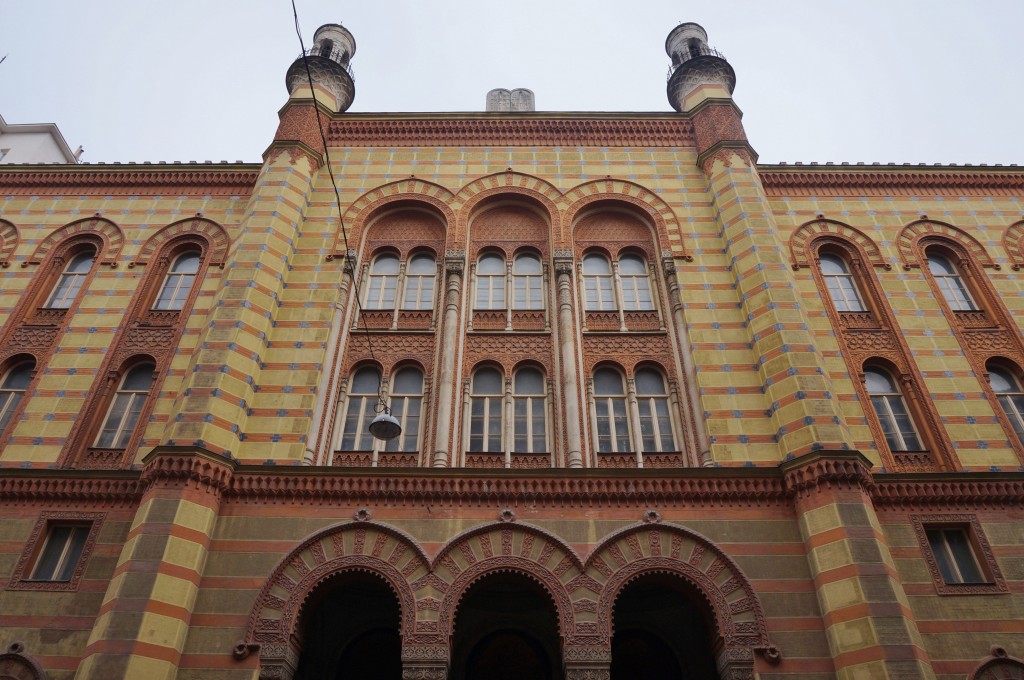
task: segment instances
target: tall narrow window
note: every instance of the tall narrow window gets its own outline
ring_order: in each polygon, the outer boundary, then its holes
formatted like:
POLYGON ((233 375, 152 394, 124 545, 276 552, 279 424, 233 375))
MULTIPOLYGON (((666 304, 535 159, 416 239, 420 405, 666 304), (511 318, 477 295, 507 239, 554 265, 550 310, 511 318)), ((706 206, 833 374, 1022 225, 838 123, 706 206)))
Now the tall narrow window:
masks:
POLYGON ((127 447, 136 426, 147 396, 152 386, 154 365, 146 363, 132 368, 123 378, 112 403, 103 427, 99 434, 95 446, 99 448, 123 449, 127 447))
POLYGON ((8 371, 0 384, 0 433, 4 432, 9 424, 32 379, 32 375, 35 365, 33 361, 28 361, 17 364, 8 371))
POLYGON ((907 408, 903 395, 890 375, 881 368, 865 368, 865 385, 887 443, 891 451, 916 451, 923 449, 911 416, 907 408))
POLYGON ((544 379, 540 371, 530 368, 524 368, 516 372, 513 385, 514 393, 514 452, 531 453, 546 452, 548 449, 546 433, 546 408, 544 379))
POLYGON ((391 384, 390 403, 391 413, 400 422, 402 429, 400 436, 388 441, 384 450, 391 452, 413 452, 419 450, 419 440, 422 396, 423 390, 423 375, 417 368, 408 367, 400 370, 395 376, 391 384))
POLYGON ((505 278, 506 274, 505 261, 500 255, 490 253, 482 256, 478 262, 477 269, 477 291, 475 309, 496 309, 501 310, 506 308, 505 297, 505 278))
POLYGON ((48 530, 45 543, 31 573, 30 580, 64 582, 71 581, 86 543, 90 530, 90 525, 51 525, 48 530))
POLYGON ((613 279, 609 261, 603 255, 592 253, 585 256, 583 260, 583 273, 585 293, 585 308, 589 311, 612 310, 617 309, 613 289, 613 279))
POLYGON ((541 261, 536 255, 529 253, 522 253, 515 257, 513 264, 513 309, 522 310, 544 309, 542 270, 541 261))
POLYGON ((94 256, 92 252, 78 254, 72 258, 62 273, 48 301, 46 306, 50 308, 70 308, 82 287, 88 274, 91 269, 94 256))
POLYGON ((929 269, 950 308, 954 311, 975 311, 979 309, 969 292, 960 274, 953 264, 946 257, 933 253, 928 253, 927 258, 929 269))
POLYGON ((1020 382, 1012 372, 1000 367, 990 365, 987 366, 990 384, 998 399, 999 403, 1019 438, 1024 442, 1024 390, 1022 390, 1020 382))
POLYGON ((407 265, 404 296, 402 305, 402 309, 411 310, 428 310, 433 308, 433 298, 436 273, 435 261, 432 255, 426 254, 418 254, 413 256, 407 265))
POLYGON ((988 582, 976 558, 966 530, 960 527, 927 527, 925 532, 943 580, 947 584, 977 584, 988 582))
POLYGON ((161 310, 182 310, 189 296, 201 263, 200 255, 196 252, 186 252, 176 258, 169 271, 154 305, 154 309, 161 310))
POLYGON ((596 371, 593 378, 597 427, 598 452, 627 452, 632 450, 627 413, 626 397, 622 375, 610 368, 601 368, 596 371))
POLYGON ((383 254, 375 258, 370 268, 369 283, 367 287, 365 309, 382 309, 387 310, 394 309, 396 300, 399 272, 399 260, 396 256, 389 254, 383 254))
POLYGON ((367 451, 373 449, 373 439, 367 428, 376 415, 376 407, 379 402, 378 391, 380 385, 378 369, 371 367, 365 367, 356 372, 349 386, 346 413, 340 450, 349 451, 367 451))
POLYGON ((503 403, 502 392, 503 382, 501 374, 494 368, 484 368, 474 373, 471 384, 471 406, 469 451, 478 452, 503 452, 503 403))
POLYGON ((640 419, 640 428, 644 452, 676 451, 668 398, 663 377, 659 372, 649 369, 642 369, 637 372, 635 379, 640 419))
POLYGON ((830 254, 821 254, 819 258, 821 274, 824 280, 830 297, 838 312, 862 312, 866 310, 853 277, 845 260, 838 256, 830 254))
POLYGON ((622 293, 623 309, 628 311, 633 310, 649 310, 654 309, 646 263, 644 259, 636 255, 628 254, 621 257, 618 262, 622 293))

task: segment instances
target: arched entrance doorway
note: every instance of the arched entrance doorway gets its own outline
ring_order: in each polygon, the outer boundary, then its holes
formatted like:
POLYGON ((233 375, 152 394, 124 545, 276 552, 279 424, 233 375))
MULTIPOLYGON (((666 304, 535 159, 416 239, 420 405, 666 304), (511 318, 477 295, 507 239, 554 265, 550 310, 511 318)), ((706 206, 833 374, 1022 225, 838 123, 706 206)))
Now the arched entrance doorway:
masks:
POLYGON ((713 624, 685 582, 681 578, 657 573, 644 575, 623 588, 616 600, 613 613, 611 680, 718 680, 709 629, 713 624))
POLYGON ((554 604, 549 594, 538 584, 524 575, 509 571, 488 575, 470 587, 460 601, 455 620, 450 679, 455 680, 561 680, 562 676, 558 622, 554 604))
POLYGON ((400 680, 402 676, 401 656, 400 607, 395 596, 383 579, 362 571, 345 571, 319 585, 304 605, 299 623, 302 642, 302 650, 294 680, 345 680, 367 678, 386 680, 400 680))

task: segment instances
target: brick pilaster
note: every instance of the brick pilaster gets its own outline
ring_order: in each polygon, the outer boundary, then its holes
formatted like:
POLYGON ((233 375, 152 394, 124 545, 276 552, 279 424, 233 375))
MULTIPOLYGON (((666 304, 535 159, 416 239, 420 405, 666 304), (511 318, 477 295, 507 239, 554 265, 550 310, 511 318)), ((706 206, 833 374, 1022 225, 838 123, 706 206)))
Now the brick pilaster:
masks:
POLYGON ((871 483, 870 462, 858 452, 821 452, 782 464, 787 488, 794 498, 794 504, 803 538, 833 660, 839 680, 867 678, 932 679, 935 675, 868 492, 871 483))
POLYGON ((142 678, 149 680, 173 680, 176 675, 218 514, 222 492, 230 481, 234 465, 227 460, 197 449, 175 449, 160 446, 147 456, 142 478, 147 487, 109 584, 76 676, 77 680, 112 680, 142 678))
POLYGON ((757 366, 780 448, 781 457, 825 449, 852 449, 850 434, 843 423, 841 409, 833 394, 830 380, 821 367, 825 365, 824 358, 816 346, 807 316, 800 303, 796 281, 784 255, 785 245, 768 205, 768 199, 754 163, 756 157, 746 140, 738 110, 730 99, 705 99, 691 112, 700 160, 709 184, 714 208, 731 265, 757 360, 757 366))

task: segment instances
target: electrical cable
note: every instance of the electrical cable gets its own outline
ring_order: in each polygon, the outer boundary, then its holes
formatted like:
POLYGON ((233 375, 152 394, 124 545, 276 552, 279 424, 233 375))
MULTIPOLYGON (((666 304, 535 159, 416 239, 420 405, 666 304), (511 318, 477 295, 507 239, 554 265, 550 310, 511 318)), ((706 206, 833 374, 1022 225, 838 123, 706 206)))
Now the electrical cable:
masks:
MULTIPOLYGON (((361 319, 364 311, 361 302, 361 294, 359 281, 355 274, 354 265, 348 256, 350 250, 346 228, 344 223, 339 189, 332 169, 327 141, 319 109, 315 97, 313 80, 306 50, 302 36, 295 0, 291 0, 296 33, 300 43, 301 53, 306 72, 311 95, 314 99, 314 108, 320 137, 322 142, 325 161, 331 183, 336 199, 336 205, 342 237, 345 249, 345 264, 344 271, 351 277, 355 290, 355 299, 357 311, 361 319)), ((391 411, 387 408, 383 395, 383 376, 379 365, 377 369, 378 383, 377 395, 379 403, 374 412, 379 413, 383 410, 391 411)), ((365 334, 369 356, 376 366, 378 363, 373 350, 370 331, 364 322, 363 329, 365 334)))

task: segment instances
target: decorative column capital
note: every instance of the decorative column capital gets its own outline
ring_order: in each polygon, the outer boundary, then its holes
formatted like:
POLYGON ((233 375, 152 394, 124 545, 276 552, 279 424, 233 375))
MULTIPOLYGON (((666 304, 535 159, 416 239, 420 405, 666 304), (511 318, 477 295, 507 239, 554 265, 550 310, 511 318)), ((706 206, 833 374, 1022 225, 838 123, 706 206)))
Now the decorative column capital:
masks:
POLYGON ((867 492, 874 484, 871 474, 872 462, 858 451, 831 451, 825 450, 808 454, 785 461, 779 465, 783 473, 785 487, 790 494, 804 496, 823 487, 858 487, 867 492))
POLYGON ((450 276, 463 276, 465 268, 466 254, 465 250, 446 250, 444 260, 446 273, 450 276))
POLYGON ((159 446, 149 453, 142 461, 144 467, 141 480, 147 490, 156 485, 193 485, 219 495, 229 487, 236 464, 233 460, 198 447, 159 446))

